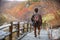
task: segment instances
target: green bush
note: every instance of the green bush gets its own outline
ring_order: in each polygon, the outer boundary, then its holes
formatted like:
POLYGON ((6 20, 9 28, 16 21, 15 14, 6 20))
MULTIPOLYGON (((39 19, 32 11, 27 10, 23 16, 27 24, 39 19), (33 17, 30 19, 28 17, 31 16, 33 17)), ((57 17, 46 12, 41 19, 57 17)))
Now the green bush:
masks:
POLYGON ((2 25, 5 21, 6 23, 6 18, 2 15, 0 15, 0 25, 2 25))

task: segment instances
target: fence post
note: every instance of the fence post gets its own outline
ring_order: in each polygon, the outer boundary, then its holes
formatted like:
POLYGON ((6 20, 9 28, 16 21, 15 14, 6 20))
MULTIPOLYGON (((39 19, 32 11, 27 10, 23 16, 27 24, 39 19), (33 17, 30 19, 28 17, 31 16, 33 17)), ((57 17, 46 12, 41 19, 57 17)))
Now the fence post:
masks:
POLYGON ((19 31, 20 25, 18 21, 17 33, 18 38, 19 36, 19 31))
POLYGON ((28 33, 28 28, 29 24, 27 21, 27 31, 28 33))
POLYGON ((30 26, 30 33, 31 31, 32 27, 31 29, 31 23, 30 26))
POLYGON ((52 40, 52 24, 51 26, 51 40, 52 40))
POLYGON ((23 23, 23 25, 23 32, 24 34, 24 30, 25 28, 23 23))
POLYGON ((13 26, 13 22, 11 22, 11 26, 9 28, 10 35, 9 36, 9 40, 12 40, 12 32, 13 26))

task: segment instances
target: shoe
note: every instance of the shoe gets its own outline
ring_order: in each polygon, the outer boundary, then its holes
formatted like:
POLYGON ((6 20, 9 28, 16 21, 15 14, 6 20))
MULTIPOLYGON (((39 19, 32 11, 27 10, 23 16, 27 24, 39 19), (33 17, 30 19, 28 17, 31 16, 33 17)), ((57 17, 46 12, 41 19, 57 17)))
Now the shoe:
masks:
POLYGON ((37 37, 37 35, 34 36, 37 37))
POLYGON ((40 35, 40 32, 37 34, 40 35))

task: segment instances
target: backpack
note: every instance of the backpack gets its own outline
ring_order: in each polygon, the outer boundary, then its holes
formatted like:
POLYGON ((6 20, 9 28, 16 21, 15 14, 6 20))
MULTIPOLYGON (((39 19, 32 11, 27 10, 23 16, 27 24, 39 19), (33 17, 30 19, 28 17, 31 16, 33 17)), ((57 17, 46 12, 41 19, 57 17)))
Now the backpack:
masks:
POLYGON ((39 15, 37 14, 35 15, 34 16, 34 21, 38 21, 39 19, 39 15))

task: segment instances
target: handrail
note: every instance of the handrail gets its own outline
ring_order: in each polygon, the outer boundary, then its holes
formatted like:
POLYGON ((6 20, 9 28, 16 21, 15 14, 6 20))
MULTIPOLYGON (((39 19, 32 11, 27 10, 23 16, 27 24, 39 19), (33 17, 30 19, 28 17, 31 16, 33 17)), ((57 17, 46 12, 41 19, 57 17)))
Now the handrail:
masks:
MULTIPOLYGON (((12 33, 16 31, 17 31, 17 37, 19 37, 20 33, 20 28, 21 30, 20 25, 23 24, 23 30, 22 28, 23 32, 22 30, 23 34, 24 32, 25 27, 24 24, 27 24, 27 30, 25 31, 29 32, 28 29, 28 25, 31 23, 27 22, 12 22, 9 24, 5 24, 7 25, 0 26, 0 30, 2 30, 9 27, 9 32, 10 32, 9 36, 9 40, 12 40, 12 33), (13 29, 13 25, 17 25, 17 30, 13 29)), ((30 26, 30 30, 31 32, 31 28, 30 26)))
POLYGON ((7 25, 0 26, 0 30, 2 30, 3 29, 11 26, 11 24, 7 24, 7 25))

